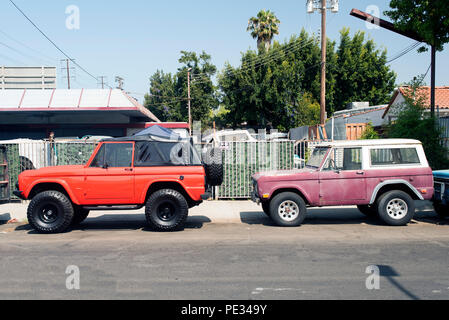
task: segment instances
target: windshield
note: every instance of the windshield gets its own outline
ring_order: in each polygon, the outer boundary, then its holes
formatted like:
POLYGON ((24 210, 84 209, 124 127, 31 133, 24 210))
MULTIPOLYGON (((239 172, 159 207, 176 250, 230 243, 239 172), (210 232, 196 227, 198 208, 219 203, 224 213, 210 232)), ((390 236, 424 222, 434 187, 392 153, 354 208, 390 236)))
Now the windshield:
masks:
POLYGON ((329 147, 318 147, 314 149, 306 166, 309 167, 316 168, 318 169, 323 161, 329 149, 329 147))

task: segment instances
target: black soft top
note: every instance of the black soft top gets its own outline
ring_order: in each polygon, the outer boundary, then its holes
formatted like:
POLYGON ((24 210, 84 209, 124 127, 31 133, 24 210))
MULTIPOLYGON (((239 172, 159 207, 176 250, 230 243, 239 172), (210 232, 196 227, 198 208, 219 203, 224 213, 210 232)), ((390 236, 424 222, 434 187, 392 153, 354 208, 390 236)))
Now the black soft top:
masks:
POLYGON ((168 139, 164 137, 152 136, 128 136, 130 137, 110 138, 101 140, 101 142, 152 142, 152 141, 156 142, 177 143, 185 143, 190 142, 190 139, 185 139, 181 138, 177 139, 168 139))

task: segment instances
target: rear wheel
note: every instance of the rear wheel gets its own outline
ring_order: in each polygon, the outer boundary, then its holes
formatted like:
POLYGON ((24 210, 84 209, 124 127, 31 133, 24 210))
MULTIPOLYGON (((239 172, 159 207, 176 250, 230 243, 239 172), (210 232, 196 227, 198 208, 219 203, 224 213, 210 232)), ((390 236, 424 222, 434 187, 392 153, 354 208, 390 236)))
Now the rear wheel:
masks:
POLYGON ((293 227, 300 226, 303 222, 305 218, 307 209, 304 201, 301 196, 295 193, 287 192, 279 194, 272 199, 270 203, 270 216, 274 221, 277 225, 285 227, 293 227))
POLYGON ((169 189, 164 189, 154 192, 149 198, 146 204, 146 208, 145 212, 147 221, 151 228, 158 231, 176 231, 182 229, 188 216, 188 203, 182 194, 175 190, 169 189))
POLYGON ((377 208, 373 205, 358 205, 357 207, 359 211, 368 217, 375 217, 378 215, 377 208))
POLYGON ((27 213, 28 221, 33 228, 39 232, 44 233, 60 233, 66 231, 73 219, 74 211, 71 201, 62 193, 57 191, 46 191, 38 194, 33 198, 29 205, 27 213))
POLYGON ((406 193, 402 191, 397 190, 391 191, 384 194, 378 199, 377 204, 379 217, 387 224, 393 226, 405 226, 411 221, 414 216, 415 212, 415 205, 413 199, 406 193))

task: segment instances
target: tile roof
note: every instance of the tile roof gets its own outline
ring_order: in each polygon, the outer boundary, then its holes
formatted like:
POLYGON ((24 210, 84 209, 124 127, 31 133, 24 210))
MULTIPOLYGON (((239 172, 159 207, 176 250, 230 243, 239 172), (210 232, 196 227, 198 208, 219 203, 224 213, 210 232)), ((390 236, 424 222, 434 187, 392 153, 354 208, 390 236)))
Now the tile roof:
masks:
MULTIPOLYGON (((436 108, 443 109, 449 109, 449 86, 441 86, 435 88, 435 104, 436 108)), ((385 117, 396 100, 397 96, 400 94, 403 96, 411 95, 412 91, 411 87, 407 86, 402 86, 397 89, 394 94, 383 116, 383 118, 385 117)), ((430 109, 431 100, 430 98, 431 88, 428 86, 422 86, 418 88, 416 93, 418 97, 422 97, 427 109, 430 109)))

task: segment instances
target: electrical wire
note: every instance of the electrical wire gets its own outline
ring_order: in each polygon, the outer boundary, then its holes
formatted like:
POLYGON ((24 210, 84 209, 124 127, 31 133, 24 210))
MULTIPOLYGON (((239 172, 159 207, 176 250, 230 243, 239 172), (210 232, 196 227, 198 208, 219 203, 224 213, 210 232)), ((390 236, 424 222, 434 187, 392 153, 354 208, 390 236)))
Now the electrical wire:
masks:
POLYGON ((418 41, 413 44, 407 47, 400 52, 394 56, 392 58, 388 59, 386 63, 388 64, 402 57, 407 54, 411 51, 413 50, 421 44, 422 43, 418 41))
POLYGON ((0 33, 4 35, 7 38, 12 41, 29 50, 33 51, 42 57, 37 58, 42 61, 50 62, 50 64, 54 64, 58 59, 50 57, 35 49, 27 45, 16 39, 2 30, 0 30, 0 33))
MULTIPOLYGON (((66 53, 52 40, 23 12, 14 2, 13 0, 9 0, 16 9, 34 26, 51 44, 74 64, 83 71, 91 77, 97 81, 97 78, 76 62, 66 53)), ((108 85, 107 86, 112 89, 113 88, 108 85)))
MULTIPOLYGON (((289 44, 283 48, 276 48, 271 52, 261 57, 257 57, 249 60, 242 61, 242 66, 238 69, 232 70, 232 66, 227 66, 223 72, 238 74, 239 73, 245 72, 254 68, 260 67, 267 64, 272 62, 281 57, 282 54, 285 55, 292 53, 307 46, 315 41, 315 39, 309 39, 307 40, 303 40, 299 42, 289 44)), ((193 80, 199 79, 202 77, 209 77, 209 75, 205 73, 201 74, 196 74, 193 78, 193 80)), ((195 81, 197 83, 201 83, 205 81, 207 82, 211 80, 207 78, 203 80, 195 81)))

